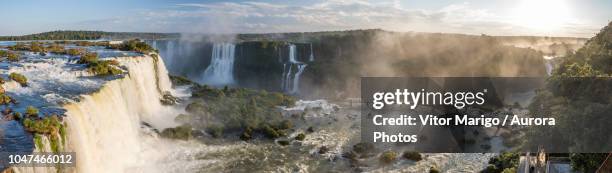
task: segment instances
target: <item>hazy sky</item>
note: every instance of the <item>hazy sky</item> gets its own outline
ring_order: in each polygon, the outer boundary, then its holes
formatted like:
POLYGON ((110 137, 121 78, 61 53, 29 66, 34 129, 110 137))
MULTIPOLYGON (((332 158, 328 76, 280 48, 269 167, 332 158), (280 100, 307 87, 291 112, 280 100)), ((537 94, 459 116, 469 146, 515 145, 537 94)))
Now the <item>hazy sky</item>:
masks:
POLYGON ((590 37, 608 23, 612 18, 612 0, 467 0, 463 1, 439 0, 308 0, 299 1, 285 0, 237 0, 225 1, 211 0, 205 1, 183 0, 106 0, 102 1, 80 0, 1 0, 0 5, 0 16, 4 19, 0 24, 0 35, 18 35, 57 30, 92 30, 142 32, 181 32, 204 33, 249 33, 311 31, 379 28, 396 31, 440 32, 499 35, 541 35, 590 37))

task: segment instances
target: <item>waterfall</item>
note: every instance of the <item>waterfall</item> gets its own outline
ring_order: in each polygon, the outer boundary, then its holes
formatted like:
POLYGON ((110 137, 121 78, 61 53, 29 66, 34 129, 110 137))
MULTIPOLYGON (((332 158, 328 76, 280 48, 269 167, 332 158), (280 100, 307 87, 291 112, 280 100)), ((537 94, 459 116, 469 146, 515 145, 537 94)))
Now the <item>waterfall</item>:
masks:
POLYGON ((202 79, 203 83, 214 85, 223 85, 232 84, 234 81, 233 73, 233 69, 235 57, 235 45, 230 43, 215 43, 213 46, 211 62, 204 72, 202 79))
POLYGON ((298 64, 298 70, 293 80, 293 87, 291 91, 291 93, 298 93, 299 89, 299 83, 300 77, 304 70, 307 65, 308 64, 298 64))
POLYGON ((543 56, 547 75, 550 76, 552 75, 552 72, 554 68, 553 62, 552 62, 555 57, 553 56, 543 56))
POLYGON ((286 92, 294 94, 299 92, 299 80, 301 75, 305 69, 305 67, 308 65, 304 63, 297 60, 297 49, 295 45, 293 44, 288 45, 289 50, 288 59, 288 63, 284 63, 283 66, 282 78, 281 85, 281 89, 286 92), (293 70, 292 68, 295 64, 296 68, 296 72, 292 74, 293 70), (287 67, 288 65, 288 71, 287 69, 286 71, 287 67))
MULTIPOLYGON (((283 91, 287 91, 288 90, 290 86, 288 85, 290 84, 289 81, 291 80, 292 64, 288 64, 288 69, 284 75, 284 76, 281 88, 282 88, 283 91)), ((284 72, 285 72, 284 68, 283 71, 284 72)), ((285 63, 284 65, 286 65, 285 63)))
POLYGON ((291 64, 295 64, 299 62, 296 59, 296 46, 294 44, 290 44, 289 47, 289 61, 291 64))
POLYGON ((67 110, 65 121, 67 125, 68 150, 78 153, 76 164, 77 172, 148 172, 142 170, 155 168, 154 162, 157 148, 142 143, 152 137, 144 134, 141 129, 141 122, 146 122, 159 129, 173 126, 173 111, 170 107, 162 106, 160 102, 161 94, 158 90, 169 91, 171 84, 167 77, 167 73, 162 61, 149 57, 117 58, 121 64, 127 67, 129 74, 123 78, 107 82, 98 92, 90 95, 82 95, 82 99, 77 103, 70 104, 63 106, 67 110))
POLYGON ((165 58, 164 61, 169 63, 170 67, 174 67, 176 59, 175 59, 174 55, 175 45, 174 41, 167 41, 166 43, 165 54, 161 56, 165 58))
POLYGON ((310 62, 314 61, 313 46, 311 42, 310 47, 310 53, 309 60, 310 62))

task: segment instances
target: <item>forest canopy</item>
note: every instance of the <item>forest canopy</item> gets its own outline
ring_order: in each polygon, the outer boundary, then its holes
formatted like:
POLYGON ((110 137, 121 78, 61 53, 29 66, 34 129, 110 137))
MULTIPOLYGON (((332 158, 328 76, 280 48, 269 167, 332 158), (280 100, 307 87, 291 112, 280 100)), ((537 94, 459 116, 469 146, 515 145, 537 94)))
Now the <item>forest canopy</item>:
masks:
POLYGON ((35 40, 85 40, 116 39, 133 39, 137 38, 144 39, 154 39, 173 38, 177 38, 181 36, 177 33, 150 33, 128 32, 114 32, 92 31, 53 31, 49 32, 45 32, 41 33, 18 36, 0 36, 0 41, 12 41, 35 40))

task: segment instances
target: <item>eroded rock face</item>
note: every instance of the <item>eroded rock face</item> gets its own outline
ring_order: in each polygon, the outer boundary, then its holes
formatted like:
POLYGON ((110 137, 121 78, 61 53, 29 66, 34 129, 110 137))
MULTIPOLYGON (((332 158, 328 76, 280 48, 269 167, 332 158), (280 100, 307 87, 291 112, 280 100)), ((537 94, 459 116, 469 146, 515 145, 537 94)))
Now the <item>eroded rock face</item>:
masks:
POLYGON ((174 96, 169 92, 164 92, 164 93, 161 99, 159 100, 161 101, 163 105, 175 105, 179 103, 180 101, 180 99, 174 96))

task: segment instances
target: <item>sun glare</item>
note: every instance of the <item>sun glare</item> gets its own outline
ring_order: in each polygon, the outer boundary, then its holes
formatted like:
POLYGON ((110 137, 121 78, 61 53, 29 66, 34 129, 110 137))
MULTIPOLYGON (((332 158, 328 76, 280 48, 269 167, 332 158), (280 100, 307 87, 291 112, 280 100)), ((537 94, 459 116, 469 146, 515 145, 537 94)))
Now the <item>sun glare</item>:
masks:
POLYGON ((513 18, 514 23, 536 31, 553 31, 558 29, 568 22, 570 16, 570 10, 568 4, 566 0, 521 0, 516 8, 515 7, 513 18))

